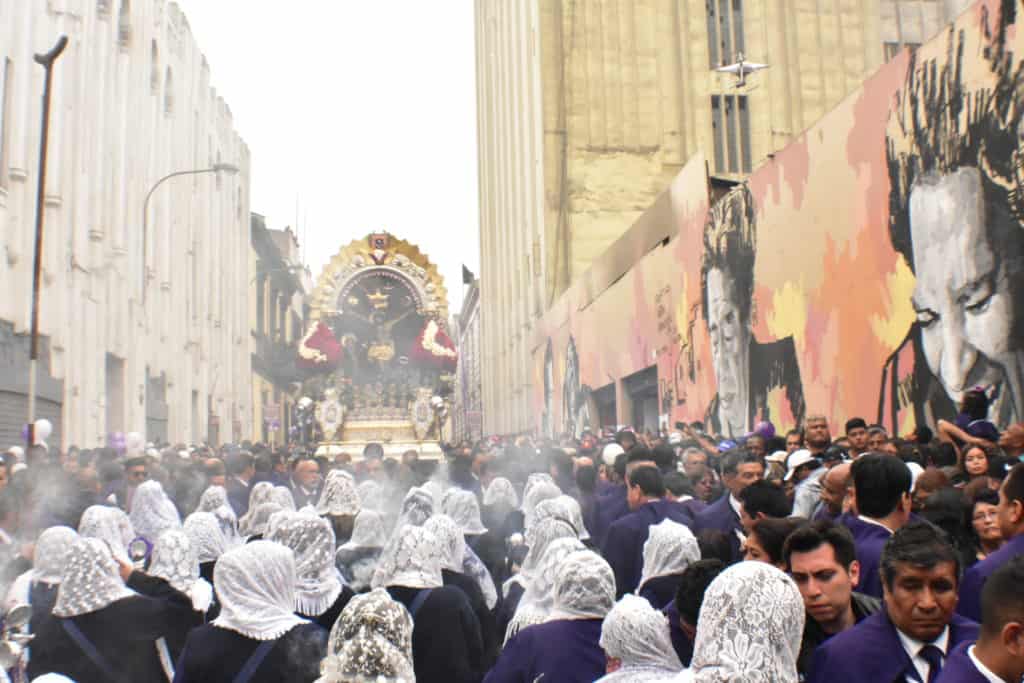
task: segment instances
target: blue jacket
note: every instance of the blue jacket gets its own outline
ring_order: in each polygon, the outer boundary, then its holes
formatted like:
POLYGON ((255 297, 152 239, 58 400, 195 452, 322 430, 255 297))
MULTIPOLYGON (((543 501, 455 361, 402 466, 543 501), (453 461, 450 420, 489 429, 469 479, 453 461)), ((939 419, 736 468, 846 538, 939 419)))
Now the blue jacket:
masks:
POLYGON ((599 643, 602 623, 601 619, 583 619, 579 620, 556 620, 523 628, 506 644, 498 661, 484 679, 484 683, 533 683, 537 680, 554 683, 589 683, 603 676, 606 670, 605 655, 599 643))
MULTIPOLYGON (((832 637, 815 651, 806 683, 904 683, 908 674, 917 675, 916 670, 901 642, 895 627, 884 609, 848 629, 832 637)), ((974 641, 978 634, 978 624, 954 615, 950 624, 948 652, 952 652, 961 643, 974 641)))
POLYGON ((988 679, 977 669, 967 653, 968 649, 973 645, 975 641, 965 641, 953 650, 946 659, 944 667, 934 683, 988 683, 988 679))
POLYGON ((883 595, 882 582, 879 569, 880 559, 883 547, 892 534, 889 530, 876 524, 866 522, 851 514, 843 514, 837 521, 849 529, 855 540, 857 559, 860 565, 860 579, 856 591, 881 599, 883 595))
POLYGON ((681 504, 664 498, 646 503, 612 524, 609 530, 601 552, 612 568, 616 579, 617 598, 636 590, 642 574, 643 564, 643 547, 649 535, 649 527, 666 519, 670 519, 690 527, 694 522, 688 510, 681 504))
POLYGON ((694 523, 694 533, 710 529, 723 532, 727 535, 732 551, 732 562, 741 560, 741 550, 740 541, 735 532, 743 533, 743 528, 739 517, 730 504, 729 499, 730 495, 727 491, 723 496, 697 514, 694 523))
POLYGON ((961 582, 957 613, 969 619, 980 621, 981 617, 981 594, 983 586, 989 577, 1004 564, 1024 553, 1024 534, 1012 538, 1001 548, 967 570, 961 582))

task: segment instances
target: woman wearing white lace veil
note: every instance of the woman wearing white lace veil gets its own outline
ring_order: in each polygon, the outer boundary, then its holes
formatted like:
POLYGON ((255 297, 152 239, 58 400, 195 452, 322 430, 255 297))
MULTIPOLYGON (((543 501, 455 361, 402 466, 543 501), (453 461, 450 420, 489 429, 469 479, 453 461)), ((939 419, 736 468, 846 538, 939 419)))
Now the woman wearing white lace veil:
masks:
POLYGON ((213 485, 206 488, 201 496, 195 512, 213 512, 221 506, 230 505, 225 487, 216 485, 213 485))
POLYGON ((230 505, 221 505, 212 511, 220 526, 229 549, 240 544, 244 541, 238 531, 238 522, 237 517, 230 505))
POLYGON ((333 530, 327 520, 313 515, 299 513, 288 517, 266 538, 291 549, 295 557, 296 578, 295 593, 295 612, 327 629, 331 628, 345 606, 353 596, 352 590, 345 586, 341 576, 334 565, 335 539, 333 530))
POLYGON ((383 487, 376 481, 372 480, 366 480, 357 485, 357 493, 361 509, 369 509, 381 513, 385 511, 385 495, 383 487))
POLYGON ((514 487, 510 480, 504 477, 495 477, 484 491, 482 503, 482 514, 485 525, 490 528, 501 529, 505 527, 509 514, 518 509, 520 504, 518 496, 514 487))
POLYGON ((524 525, 524 530, 529 530, 534 520, 534 512, 537 506, 543 501, 555 498, 563 494, 561 490, 548 475, 547 479, 536 479, 531 487, 529 480, 524 492, 522 509, 524 517, 523 521, 524 525))
POLYGON ((649 526, 649 535, 643 549, 643 568, 637 594, 648 600, 654 609, 661 609, 674 599, 684 572, 687 567, 701 559, 700 549, 696 538, 688 527, 667 518, 658 524, 649 526))
POLYGON ((261 540, 266 534, 271 516, 284 510, 281 506, 275 502, 264 502, 254 508, 250 506, 246 527, 248 530, 247 542, 257 540, 261 540))
POLYGON ((272 502, 273 498, 274 484, 265 480, 254 485, 250 494, 247 513, 239 519, 239 534, 246 538, 257 535, 252 529, 256 509, 262 504, 272 502))
POLYGON ((348 585, 357 593, 369 590, 371 580, 387 536, 384 517, 381 513, 364 507, 355 518, 352 536, 349 541, 340 546, 335 555, 335 563, 348 585))
MULTIPOLYGON (((496 634, 496 623, 477 579, 464 571, 464 561, 468 548, 459 525, 447 515, 434 515, 424 524, 424 528, 436 536, 439 543, 438 553, 440 557, 444 585, 459 588, 467 597, 481 628, 481 634, 486 654, 485 663, 490 664, 497 651, 499 644, 496 634)), ((493 591, 493 585, 488 574, 485 580, 490 583, 493 591)))
POLYGON ((795 683, 799 680, 796 665, 801 643, 805 617, 804 603, 795 583, 785 574, 773 566, 759 562, 741 562, 727 569, 713 581, 706 592, 699 616, 692 665, 676 680, 703 683, 795 683))
POLYGON ((601 683, 639 683, 649 681, 667 681, 679 674, 683 667, 671 643, 668 623, 665 616, 642 598, 627 593, 614 607, 603 622, 600 643, 608 660, 608 674, 600 679, 601 683))
POLYGON ((522 681, 558 681, 562 683, 590 683, 605 672, 605 656, 599 642, 603 620, 613 606, 615 598, 615 583, 613 571, 606 561, 594 552, 584 550, 571 553, 562 560, 555 575, 552 607, 546 621, 522 629, 507 642, 498 662, 485 679, 485 683, 518 683, 522 681))
POLYGON ((553 606, 555 577, 562 562, 570 553, 585 549, 584 545, 575 537, 554 539, 548 546, 541 559, 537 570, 533 572, 505 634, 505 642, 515 636, 519 630, 533 624, 543 623, 549 616, 553 606))
POLYGON ((170 628, 166 637, 157 643, 157 648, 169 669, 180 655, 189 631, 203 624, 211 610, 214 601, 213 588, 206 580, 200 577, 198 559, 186 534, 179 530, 169 530, 160 535, 153 546, 148 574, 165 580, 174 588, 190 598, 192 609, 191 613, 183 613, 174 628, 170 628))
POLYGON ((215 585, 222 612, 213 622, 192 630, 180 658, 175 683, 232 682, 245 669, 251 670, 251 683, 278 681, 313 681, 319 676, 318 666, 326 651, 327 631, 294 614, 295 564, 292 551, 277 543, 261 540, 234 548, 223 555, 216 565, 215 585))
POLYGON ((344 470, 337 469, 329 472, 319 499, 315 507, 317 514, 325 517, 330 521, 336 537, 340 543, 346 542, 352 535, 354 519, 358 513, 361 506, 355 481, 351 474, 344 470))
POLYGON ((434 512, 435 504, 433 495, 425 489, 420 487, 413 487, 408 491, 403 500, 398 521, 396 525, 396 531, 405 525, 421 526, 434 512))
POLYGON ((191 601, 163 580, 134 570, 129 562, 117 562, 104 540, 80 536, 72 541, 68 549, 63 575, 52 612, 54 618, 37 634, 32 646, 32 657, 27 670, 31 678, 50 672, 61 674, 81 683, 140 680, 161 681, 166 675, 154 643, 165 636, 182 615, 191 612, 191 601))
POLYGON ((394 600, 381 588, 352 599, 331 630, 327 656, 321 664, 321 677, 316 683, 347 683, 354 681, 397 683, 413 683, 415 679, 412 655, 412 639, 413 623, 408 610, 394 600))
POLYGON ((457 588, 443 585, 443 576, 438 555, 439 541, 433 533, 421 527, 406 525, 399 528, 385 550, 374 578, 374 587, 385 587, 389 595, 408 609, 413 618, 413 655, 416 678, 421 681, 459 681, 478 680, 483 668, 483 648, 478 621, 464 593, 457 588))
POLYGON ((80 520, 78 531, 80 536, 100 539, 106 543, 119 561, 129 562, 128 546, 135 537, 135 533, 127 514, 118 508, 101 505, 94 505, 85 510, 80 520))
POLYGON ((578 502, 570 496, 561 494, 555 497, 544 500, 535 506, 531 520, 531 527, 546 518, 555 517, 569 522, 575 529, 581 541, 585 542, 591 539, 583 520, 582 510, 578 502))
POLYGON ((201 576, 212 585, 214 580, 214 568, 217 561, 229 549, 218 519, 210 512, 196 512, 186 518, 183 525, 183 531, 187 536, 199 563, 201 576))
POLYGON ((136 534, 145 540, 151 548, 162 532, 181 528, 181 521, 177 509, 165 492, 161 484, 154 480, 148 480, 137 487, 132 499, 132 508, 129 517, 136 534))

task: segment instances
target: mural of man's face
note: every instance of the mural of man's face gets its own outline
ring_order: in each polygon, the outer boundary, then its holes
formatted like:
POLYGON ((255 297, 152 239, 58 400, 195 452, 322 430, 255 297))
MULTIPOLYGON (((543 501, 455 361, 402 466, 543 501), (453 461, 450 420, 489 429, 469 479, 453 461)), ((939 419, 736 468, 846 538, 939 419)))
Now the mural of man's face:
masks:
POLYGON ((924 179, 910 191, 909 209, 916 279, 913 304, 921 331, 922 346, 929 367, 951 400, 958 405, 965 391, 979 385, 996 387, 999 402, 1010 406, 1014 396, 1020 397, 1022 365, 1012 339, 1014 304, 1009 279, 997 261, 996 252, 1009 246, 989 243, 985 220, 1012 220, 1007 210, 986 206, 980 172, 974 168, 962 168, 950 174, 924 179))
POLYGON ((749 384, 749 353, 750 331, 748 321, 743 319, 732 279, 720 269, 711 269, 707 276, 708 327, 714 371, 716 377, 723 433, 728 435, 746 432, 749 428, 748 388, 749 384))

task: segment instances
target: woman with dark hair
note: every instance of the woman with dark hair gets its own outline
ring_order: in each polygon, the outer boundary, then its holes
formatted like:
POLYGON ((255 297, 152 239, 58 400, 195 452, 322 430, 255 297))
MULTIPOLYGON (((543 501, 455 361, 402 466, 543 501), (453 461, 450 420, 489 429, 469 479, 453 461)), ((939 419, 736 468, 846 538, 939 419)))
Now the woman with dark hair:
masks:
POLYGON ((967 521, 970 527, 974 543, 974 561, 981 561, 1001 547, 1004 541, 997 515, 997 507, 999 500, 998 493, 986 488, 973 496, 967 508, 968 517, 967 521))
POLYGON ((960 556, 962 566, 968 566, 974 563, 975 545, 964 519, 964 500, 962 490, 950 487, 946 487, 937 491, 927 498, 923 508, 919 513, 922 518, 946 532, 953 547, 960 556))
POLYGON ((785 541, 791 533, 801 526, 808 523, 807 519, 799 518, 778 518, 766 517, 758 520, 754 523, 743 547, 743 558, 747 561, 757 561, 770 564, 784 571, 786 566, 783 550, 785 541))
POLYGON ((977 478, 987 477, 989 472, 990 455, 988 450, 980 446, 970 445, 963 452, 963 457, 957 475, 953 476, 952 484, 960 489, 977 478))

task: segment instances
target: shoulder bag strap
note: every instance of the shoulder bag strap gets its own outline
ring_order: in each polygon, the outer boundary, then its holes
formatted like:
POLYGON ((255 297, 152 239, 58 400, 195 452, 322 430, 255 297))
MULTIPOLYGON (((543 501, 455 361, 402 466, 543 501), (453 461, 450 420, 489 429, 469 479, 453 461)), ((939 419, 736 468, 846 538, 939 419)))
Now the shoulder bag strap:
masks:
POLYGON ((263 662, 266 657, 276 644, 277 640, 263 641, 250 656, 243 667, 231 682, 234 683, 248 683, 252 678, 263 662))
POLYGON ((95 646, 74 622, 69 618, 63 618, 61 622, 62 627, 69 636, 89 659, 109 680, 114 681, 121 680, 114 673, 106 659, 98 650, 95 646))

